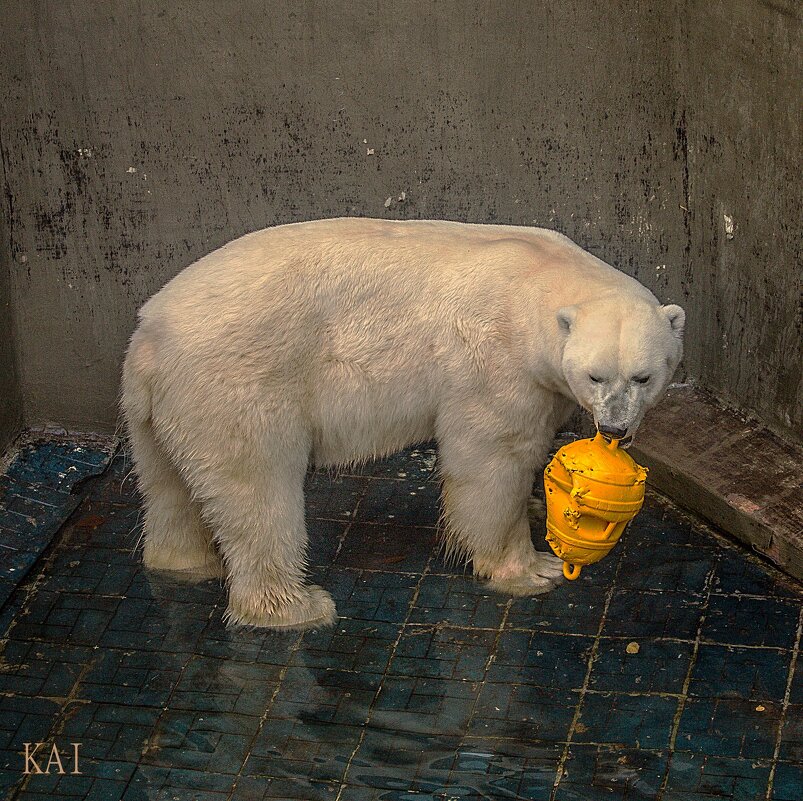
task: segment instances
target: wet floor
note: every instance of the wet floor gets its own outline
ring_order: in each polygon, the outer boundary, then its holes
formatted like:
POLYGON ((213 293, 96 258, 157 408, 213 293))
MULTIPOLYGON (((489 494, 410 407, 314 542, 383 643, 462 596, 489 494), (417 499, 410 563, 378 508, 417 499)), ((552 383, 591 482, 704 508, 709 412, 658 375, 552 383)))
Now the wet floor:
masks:
MULTIPOLYGON (((516 600, 496 594, 441 560, 437 545, 438 495, 432 448, 415 449, 352 474, 314 473, 308 481, 311 577, 334 595, 340 617, 334 628, 290 635, 225 628, 225 590, 215 581, 190 586, 142 571, 137 552, 139 501, 121 453, 97 479, 108 457, 100 450, 42 444, 25 449, 0 483, 0 586, 8 597, 0 615, 0 792, 8 799, 178 800, 389 801, 512 799, 571 801, 618 799, 802 801, 803 797, 803 666, 798 658, 803 604, 801 588, 652 495, 611 556, 546 596, 516 600), (25 743, 43 743, 26 765, 25 743)), ((545 548, 538 524, 534 526, 538 547, 545 548)))

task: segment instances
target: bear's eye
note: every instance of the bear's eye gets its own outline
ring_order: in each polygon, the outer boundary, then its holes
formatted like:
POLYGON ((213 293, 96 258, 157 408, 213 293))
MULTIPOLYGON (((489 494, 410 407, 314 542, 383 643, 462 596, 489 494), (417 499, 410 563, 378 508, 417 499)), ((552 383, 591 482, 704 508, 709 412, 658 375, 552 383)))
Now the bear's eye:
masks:
POLYGON ((639 384, 645 384, 649 382, 652 376, 649 375, 644 375, 640 376, 634 376, 632 380, 639 384))
POLYGON ((592 374, 589 374, 589 378, 592 383, 602 383, 603 379, 596 376, 592 374))

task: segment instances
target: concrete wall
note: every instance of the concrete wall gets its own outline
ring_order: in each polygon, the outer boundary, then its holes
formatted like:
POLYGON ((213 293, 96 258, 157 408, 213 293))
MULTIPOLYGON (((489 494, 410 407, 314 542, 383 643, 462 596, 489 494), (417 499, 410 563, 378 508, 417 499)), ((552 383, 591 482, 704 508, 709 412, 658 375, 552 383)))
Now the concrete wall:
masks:
MULTIPOLYGON (((0 456, 20 431, 22 426, 23 417, 22 400, 16 362, 16 353, 13 321, 10 276, 7 251, 0 250, 0 456)), ((8 233, 1 212, 0 214, 0 242, 4 243, 8 242, 8 233)))
POLYGON ((688 342, 687 368, 701 384, 738 407, 756 411, 773 429, 799 440, 803 435, 803 299, 801 229, 801 84, 803 80, 803 8, 797 1, 691 2, 680 18, 673 49, 682 99, 681 127, 688 214, 684 220, 688 240, 683 255, 691 280, 683 290, 690 293, 694 319, 688 342))
POLYGON ((800 366, 791 289, 798 190, 787 174, 799 149, 799 131, 792 106, 800 59, 794 43, 799 24, 782 2, 597 2, 593 0, 468 2, 284 2, 81 2, 6 3, 3 147, 14 266, 12 288, 27 422, 106 430, 113 428, 120 359, 138 306, 184 265, 235 236, 270 224, 336 215, 446 218, 555 227, 644 282, 664 301, 684 304, 689 314, 687 373, 786 432, 801 424, 800 366), (724 236, 724 214, 734 219, 734 239, 724 236))

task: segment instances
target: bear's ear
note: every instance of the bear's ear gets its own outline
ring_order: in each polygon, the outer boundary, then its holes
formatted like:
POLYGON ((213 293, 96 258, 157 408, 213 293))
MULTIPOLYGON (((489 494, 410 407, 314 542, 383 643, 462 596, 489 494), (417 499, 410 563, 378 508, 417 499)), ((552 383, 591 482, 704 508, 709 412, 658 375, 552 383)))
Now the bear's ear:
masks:
POLYGON ((678 305, 671 304, 661 307, 670 324, 673 333, 677 338, 682 339, 684 331, 686 318, 685 311, 678 305))
POLYGON ((556 316, 561 331, 567 334, 570 332, 575 322, 577 315, 577 306, 569 306, 561 308, 557 311, 556 316))

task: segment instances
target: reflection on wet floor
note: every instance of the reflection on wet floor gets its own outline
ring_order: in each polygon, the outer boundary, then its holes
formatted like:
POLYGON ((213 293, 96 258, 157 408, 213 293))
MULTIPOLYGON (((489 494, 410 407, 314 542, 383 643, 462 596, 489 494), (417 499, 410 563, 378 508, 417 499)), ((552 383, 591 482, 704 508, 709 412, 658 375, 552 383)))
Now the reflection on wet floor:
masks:
MULTIPOLYGON (((336 627, 297 634, 226 629, 224 589, 214 580, 191 586, 142 571, 137 550, 139 502, 120 453, 105 474, 68 497, 81 503, 59 530, 69 510, 46 480, 53 467, 37 446, 23 453, 2 484, 2 544, 20 541, 15 508, 24 508, 39 551, 53 541, 22 582, 6 570, 10 596, 1 614, 0 719, 2 794, 8 799, 185 799, 393 801, 467 799, 632 799, 801 801, 803 793, 803 670, 798 659, 803 598, 800 588, 652 495, 611 556, 545 596, 519 600, 497 595, 441 559, 437 545, 438 493, 432 448, 414 449, 351 474, 312 473, 306 482, 312 577, 334 595, 340 617, 336 627), (55 744, 64 753, 80 741, 80 773, 23 775, 24 742, 55 744), (37 518, 37 488, 53 509, 37 518)), ((100 454, 83 457, 85 464, 103 465, 100 454)), ((537 547, 547 549, 535 522, 537 547)))

